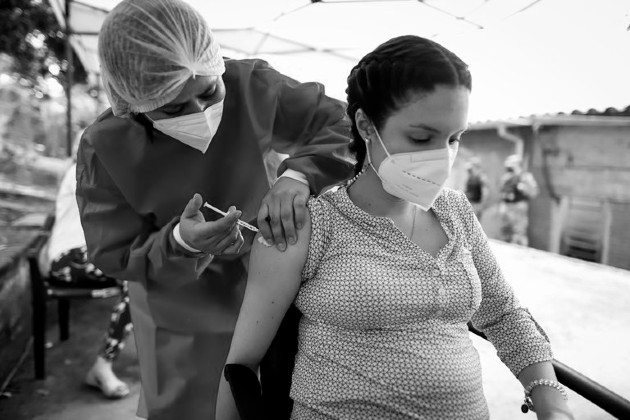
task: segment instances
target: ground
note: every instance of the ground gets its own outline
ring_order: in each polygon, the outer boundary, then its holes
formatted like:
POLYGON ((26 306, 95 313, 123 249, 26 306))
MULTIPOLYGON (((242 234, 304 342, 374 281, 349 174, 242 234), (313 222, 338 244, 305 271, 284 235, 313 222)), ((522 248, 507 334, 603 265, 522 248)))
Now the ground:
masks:
POLYGON ((63 342, 59 342, 56 324, 56 305, 53 301, 48 304, 49 320, 47 338, 52 346, 46 353, 47 376, 45 380, 34 380, 33 355, 29 353, 26 360, 5 391, 5 396, 0 402, 0 419, 13 420, 113 420, 134 419, 140 389, 136 350, 133 335, 128 339, 128 343, 116 362, 115 369, 121 379, 131 386, 132 394, 125 399, 116 401, 104 399, 99 392, 84 385, 83 378, 103 344, 104 335, 115 298, 110 299, 72 302, 70 340, 63 342))
MULTIPOLYGON (((493 241, 492 247, 506 277, 523 305, 527 307, 548 334, 556 359, 575 369, 625 398, 630 400, 630 384, 627 380, 630 370, 630 361, 627 350, 630 346, 630 272, 623 270, 523 247, 493 241)), ((522 415, 519 410, 522 399, 522 387, 499 361, 492 346, 475 338, 474 342, 480 353, 483 370, 484 387, 493 419, 535 419, 533 414, 522 415)), ((569 390, 569 404, 578 420, 607 420, 613 417, 573 392, 569 390)))

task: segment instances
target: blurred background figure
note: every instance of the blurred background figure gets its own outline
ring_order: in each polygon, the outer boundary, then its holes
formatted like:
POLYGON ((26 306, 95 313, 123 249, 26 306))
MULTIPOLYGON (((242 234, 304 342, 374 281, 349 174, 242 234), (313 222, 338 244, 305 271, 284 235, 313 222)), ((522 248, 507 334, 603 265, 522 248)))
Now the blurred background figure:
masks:
POLYGON ((501 199, 499 210, 501 222, 500 234, 503 241, 520 245, 528 246, 528 220, 529 200, 535 197, 538 193, 538 186, 532 174, 523 170, 521 157, 517 155, 509 155, 504 162, 505 172, 500 181, 500 188, 499 188, 501 199))
POLYGON ((476 157, 471 157, 466 165, 467 173, 467 177, 465 185, 465 194, 472 205, 477 218, 477 219, 481 220, 483 210, 486 208, 489 195, 489 186, 488 179, 483 170, 480 158, 476 157))
POLYGON ((108 277, 87 260, 87 249, 75 194, 76 190, 76 162, 69 167, 62 180, 55 204, 55 221, 46 251, 52 280, 67 286, 88 287, 94 286, 105 287, 119 285, 122 290, 120 300, 113 308, 104 344, 95 361, 85 377, 86 384, 99 390, 106 398, 117 399, 126 397, 130 392, 128 385, 119 379, 113 370, 113 363, 121 351, 132 328, 126 282, 108 277))

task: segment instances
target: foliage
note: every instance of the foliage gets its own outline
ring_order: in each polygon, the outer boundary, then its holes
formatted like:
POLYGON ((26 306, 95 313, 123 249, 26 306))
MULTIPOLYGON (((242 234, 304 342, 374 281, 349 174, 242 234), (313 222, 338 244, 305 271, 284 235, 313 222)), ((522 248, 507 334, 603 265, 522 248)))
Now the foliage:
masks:
MULTIPOLYGON (((0 32, 0 53, 4 53, 13 58, 13 71, 19 74, 24 82, 36 88, 44 76, 52 75, 57 78, 60 83, 65 86, 68 63, 66 59, 65 46, 66 36, 56 18, 50 4, 41 0, 1 0, 0 5, 0 21, 2 25, 0 32)), ((85 82, 87 75, 76 55, 73 60, 74 66, 74 74, 73 78, 76 83, 85 82)))

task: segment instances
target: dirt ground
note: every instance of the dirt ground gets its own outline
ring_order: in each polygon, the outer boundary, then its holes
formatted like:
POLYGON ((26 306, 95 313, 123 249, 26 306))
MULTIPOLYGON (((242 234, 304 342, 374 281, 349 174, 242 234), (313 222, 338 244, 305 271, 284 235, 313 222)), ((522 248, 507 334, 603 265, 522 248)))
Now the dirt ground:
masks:
POLYGON ((113 401, 103 398, 99 392, 84 385, 82 380, 102 346, 112 307, 116 302, 115 298, 74 302, 71 311, 70 340, 60 343, 56 326, 56 305, 52 301, 48 306, 49 319, 47 337, 52 347, 46 351, 47 376, 45 380, 35 380, 32 353, 28 354, 27 359, 5 391, 11 395, 0 400, 0 419, 7 420, 119 420, 136 419, 135 413, 140 390, 139 371, 133 334, 129 338, 125 347, 114 365, 119 377, 130 385, 132 392, 125 400, 113 401))

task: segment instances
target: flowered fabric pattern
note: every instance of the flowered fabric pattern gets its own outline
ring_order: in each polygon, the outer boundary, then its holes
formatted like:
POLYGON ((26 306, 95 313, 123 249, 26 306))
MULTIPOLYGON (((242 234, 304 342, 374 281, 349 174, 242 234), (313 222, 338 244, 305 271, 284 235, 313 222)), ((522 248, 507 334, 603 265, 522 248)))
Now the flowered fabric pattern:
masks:
POLYGON ((80 247, 71 249, 63 253, 51 263, 51 276, 59 282, 71 283, 75 286, 89 287, 95 283, 102 285, 107 282, 121 287, 121 294, 120 301, 113 307, 105 342, 99 354, 105 359, 111 361, 115 360, 125 346, 125 340, 133 328, 130 314, 127 282, 114 279, 106 276, 103 272, 87 260, 87 247, 80 247))
POLYGON ((553 359, 549 342, 526 309, 521 307, 503 276, 469 202, 462 193, 445 189, 432 208, 449 240, 436 256, 430 255, 414 243, 387 218, 372 216, 355 206, 348 196, 347 189, 343 187, 308 201, 312 222, 312 234, 301 287, 295 303, 303 314, 299 331, 299 347, 294 370, 291 397, 295 400, 292 419, 487 419, 489 415, 483 392, 479 356, 470 339, 466 323, 470 321, 485 333, 498 350, 498 355, 515 375, 530 364, 553 359))

